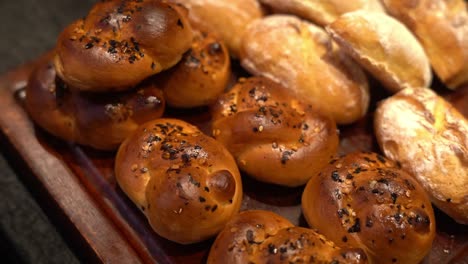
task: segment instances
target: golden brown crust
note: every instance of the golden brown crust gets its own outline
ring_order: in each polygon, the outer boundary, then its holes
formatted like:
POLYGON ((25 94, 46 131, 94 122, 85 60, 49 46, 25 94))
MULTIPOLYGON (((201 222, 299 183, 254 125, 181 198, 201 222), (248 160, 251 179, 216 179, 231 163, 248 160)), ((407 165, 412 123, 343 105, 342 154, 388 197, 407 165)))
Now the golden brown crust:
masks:
POLYGON ((273 80, 292 90, 297 96, 322 109, 333 117, 338 124, 347 124, 356 121, 366 113, 369 101, 369 95, 367 79, 360 67, 335 46, 324 30, 307 22, 292 16, 282 15, 273 15, 251 23, 243 36, 241 50, 241 63, 248 71, 257 76, 263 76, 273 80))
POLYGON ((57 53, 54 61, 57 73, 65 82, 75 89, 95 92, 125 90, 135 86, 148 77, 171 67, 176 64, 190 47, 192 39, 192 30, 182 8, 162 1, 148 0, 139 1, 133 0, 122 0, 120 1, 100 1, 92 8, 86 18, 78 20, 67 27, 60 35, 57 44, 57 53))
POLYGON ((213 135, 216 139, 225 145, 235 158, 241 170, 260 181, 289 186, 297 186, 305 184, 309 178, 317 174, 320 170, 336 152, 338 145, 338 136, 335 122, 328 116, 322 113, 316 108, 302 102, 290 93, 291 91, 274 82, 262 77, 253 77, 248 79, 242 79, 233 89, 221 96, 212 109, 213 135))
POLYGON ((189 10, 189 19, 193 26, 196 28, 206 32, 214 32, 221 37, 224 42, 227 46, 231 55, 237 58, 239 57, 239 53, 241 38, 245 30, 249 23, 263 16, 263 11, 259 3, 255 0, 231 0, 227 1, 211 0, 169 0, 181 4, 189 10))
POLYGON ((331 23, 341 15, 345 13, 362 9, 375 12, 384 12, 384 9, 381 4, 380 0, 354 0, 350 1, 336 0, 287 0, 289 1, 281 0, 260 0, 260 2, 267 5, 272 8, 275 12, 293 14, 313 22, 321 26, 325 26, 331 23))
POLYGON ((375 116, 375 132, 379 145, 387 157, 400 162, 404 169, 413 174, 430 196, 433 203, 439 208, 460 223, 468 225, 468 121, 454 108, 450 104, 430 90, 424 88, 412 89, 408 88, 384 101, 378 106, 375 116))
POLYGON ((333 39, 351 56, 362 66, 375 76, 389 91, 396 92, 407 87, 427 87, 431 84, 432 76, 430 65, 427 57, 421 45, 418 41, 405 26, 393 18, 383 13, 375 13, 364 11, 355 11, 343 15, 328 26, 327 29, 333 39))
POLYGON ((218 236, 211 249, 207 262, 208 264, 223 263, 235 264, 256 263, 367 263, 366 256, 362 250, 358 249, 342 249, 336 246, 321 235, 310 229, 299 227, 294 227, 289 221, 278 215, 271 212, 258 210, 242 212, 229 222, 223 230, 218 236))
POLYGON ((208 105, 214 102, 224 91, 229 81, 231 75, 230 58, 226 46, 216 37, 212 34, 207 34, 198 32, 194 38, 191 49, 186 53, 178 64, 169 70, 162 73, 156 76, 155 81, 163 90, 168 104, 174 107, 187 108, 208 105))
POLYGON ((435 223, 434 214, 428 197, 424 190, 412 176, 395 166, 394 162, 374 153, 354 153, 340 158, 331 160, 329 165, 316 177, 311 178, 304 191, 302 199, 302 206, 304 215, 309 225, 316 229, 340 246, 359 247, 365 250, 371 263, 419 263, 430 250, 435 234, 435 223))
POLYGON ((116 179, 122 189, 129 197, 145 214, 154 230, 163 237, 182 244, 195 243, 209 238, 217 234, 224 226, 239 210, 242 197, 242 185, 240 175, 234 160, 227 150, 219 143, 204 134, 195 127, 183 121, 174 119, 158 119, 140 126, 136 132, 126 139, 119 149, 115 163, 116 179))
POLYGON ((468 81, 468 14, 466 1, 462 0, 422 0, 418 1, 406 0, 384 0, 383 2, 389 13, 398 19, 408 27, 416 36, 424 47, 434 70, 441 80, 450 88, 455 89, 468 81))
POLYGON ((131 91, 115 93, 89 94, 81 93, 71 89, 57 77, 52 61, 46 61, 37 68, 31 75, 26 90, 26 107, 32 119, 41 127, 53 135, 65 140, 103 150, 112 150, 117 149, 121 142, 141 124, 155 118, 161 117, 164 111, 165 102, 163 96, 163 92, 150 83, 143 84, 131 91))

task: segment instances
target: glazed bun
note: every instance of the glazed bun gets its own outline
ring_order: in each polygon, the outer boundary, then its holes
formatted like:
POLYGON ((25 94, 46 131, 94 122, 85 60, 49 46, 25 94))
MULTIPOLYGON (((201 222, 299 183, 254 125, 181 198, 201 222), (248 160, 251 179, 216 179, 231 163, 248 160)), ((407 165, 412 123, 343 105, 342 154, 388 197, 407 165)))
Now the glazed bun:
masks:
POLYGON ((139 1, 123 0, 121 1, 100 1, 94 5, 87 16, 69 25, 58 38, 54 63, 59 77, 71 87, 84 91, 96 92, 125 90, 135 86, 148 77, 171 67, 181 59, 183 54, 190 48, 192 40, 192 32, 191 27, 186 17, 186 11, 181 7, 158 0, 143 0, 139 1))
POLYGON ((468 120, 446 101, 431 90, 423 88, 408 88, 382 102, 376 109, 374 127, 378 143, 386 156, 393 160, 400 162, 403 168, 414 175, 430 196, 433 203, 439 208, 458 222, 467 225, 468 223, 468 120))
POLYGON ((209 264, 215 264, 274 263, 367 263, 367 259, 365 253, 359 249, 354 249, 340 248, 320 234, 311 229, 293 226, 288 220, 274 213, 267 211, 254 210, 242 212, 229 222, 216 239, 210 251, 207 262, 209 264))
POLYGON ((409 174, 399 168, 391 161, 375 153, 353 153, 343 157, 331 160, 329 165, 316 177, 311 178, 303 192, 302 203, 303 214, 310 226, 316 229, 339 246, 356 247, 362 248, 367 254, 371 263, 419 263, 430 250, 435 236, 435 222, 433 210, 429 198, 420 184, 409 174))
POLYGON ((224 91, 229 81, 231 74, 230 58, 226 47, 222 41, 221 41, 212 34, 208 34, 197 32, 193 41, 191 49, 185 54, 180 62, 174 67, 156 76, 155 82, 163 89, 168 105, 181 108, 187 108, 208 105, 214 102, 224 91))
POLYGON ((320 108, 331 115, 338 124, 349 124, 364 116, 367 111, 369 100, 368 84, 364 72, 334 44, 326 32, 321 28, 310 23, 293 16, 283 15, 273 15, 252 22, 248 27, 242 39, 241 54, 241 65, 254 75, 266 77, 281 84, 291 90, 300 98, 308 103, 320 108))
POLYGON ((329 117, 307 103, 303 103, 293 95, 291 91, 274 82, 262 77, 254 77, 247 79, 242 79, 228 92, 219 98, 212 110, 212 127, 213 135, 219 142, 223 143, 236 159, 239 168, 258 180, 265 182, 288 186, 298 186, 304 184, 321 169, 336 152, 338 145, 338 136, 335 122, 329 117))
POLYGON ((328 26, 327 29, 331 36, 340 46, 362 66, 365 68, 387 88, 390 92, 396 92, 407 87, 427 87, 431 84, 432 78, 431 68, 427 57, 422 46, 407 28, 400 22, 384 13, 370 12, 361 10, 345 14, 340 17, 328 26))
POLYGON ((323 1, 311 0, 260 0, 261 3, 268 6, 278 13, 284 13, 293 14, 313 22, 321 26, 325 26, 337 19, 341 15, 348 12, 359 10, 367 10, 377 12, 384 12, 384 9, 381 4, 380 0, 354 0, 350 1, 336 0, 327 0, 323 1))
POLYGON ((188 17, 193 26, 198 29, 207 32, 215 32, 226 44, 231 55, 237 58, 239 57, 240 40, 248 24, 255 20, 263 16, 263 11, 257 0, 231 0, 227 1, 213 0, 169 0, 180 4, 189 10, 189 15, 188 17))
POLYGON ((52 61, 47 61, 39 65, 31 75, 26 90, 25 106, 34 122, 53 135, 62 139, 102 150, 115 150, 125 138, 133 132, 141 124, 153 119, 161 117, 164 111, 165 103, 162 90, 158 89, 151 83, 142 84, 135 89, 127 92, 94 94, 77 92, 58 78, 52 61))
POLYGON ((422 0, 418 1, 406 0, 384 0, 383 2, 389 13, 398 19, 408 27, 417 37, 425 49, 435 72, 444 83, 450 88, 455 89, 468 82, 468 11, 467 2, 463 0, 422 0))
POLYGON ((239 210, 242 197, 242 185, 240 175, 234 160, 227 150, 219 143, 213 139, 205 135, 195 127, 183 121, 172 119, 158 119, 140 126, 137 131, 125 140, 120 147, 115 162, 115 173, 118 184, 127 195, 144 213, 153 229, 161 236, 172 241, 183 244, 195 243, 209 238, 216 235, 224 226, 239 210))

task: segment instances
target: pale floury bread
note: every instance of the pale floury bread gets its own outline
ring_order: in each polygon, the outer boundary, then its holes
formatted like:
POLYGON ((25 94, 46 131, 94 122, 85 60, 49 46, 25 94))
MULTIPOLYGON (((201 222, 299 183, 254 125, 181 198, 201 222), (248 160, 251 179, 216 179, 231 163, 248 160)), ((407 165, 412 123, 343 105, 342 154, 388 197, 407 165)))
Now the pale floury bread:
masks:
POLYGON ((401 163, 402 167, 413 175, 423 186, 431 197, 432 202, 440 209, 460 223, 468 225, 468 120, 446 101, 427 88, 408 88, 387 99, 379 105, 375 114, 375 133, 379 144, 386 156, 401 163))
POLYGON ((390 14, 398 19, 408 27, 417 37, 425 49, 435 72, 444 83, 451 89, 455 89, 468 82, 468 19, 467 2, 463 0, 422 0, 418 1, 408 0, 383 0, 384 3, 390 14))
POLYGON ((334 40, 350 55, 378 79, 379 79, 386 88, 392 92, 396 92, 407 87, 428 87, 432 79, 432 75, 429 61, 421 45, 411 32, 401 23, 395 19, 387 15, 382 13, 363 11, 356 11, 343 15, 326 28, 334 40))
POLYGON ((379 12, 385 12, 380 0, 354 0, 350 1, 336 0, 287 0, 289 1, 281 0, 260 0, 260 2, 272 8, 274 12, 293 14, 318 24, 324 26, 334 21, 342 14, 358 10, 365 10, 379 12))
POLYGON ((368 82, 363 70, 333 42, 326 32, 320 27, 291 15, 273 15, 252 22, 246 30, 241 43, 240 57, 242 66, 254 75, 266 77, 281 84, 292 91, 306 102, 320 108, 332 116, 338 124, 349 124, 364 116, 367 111, 369 100, 368 82))

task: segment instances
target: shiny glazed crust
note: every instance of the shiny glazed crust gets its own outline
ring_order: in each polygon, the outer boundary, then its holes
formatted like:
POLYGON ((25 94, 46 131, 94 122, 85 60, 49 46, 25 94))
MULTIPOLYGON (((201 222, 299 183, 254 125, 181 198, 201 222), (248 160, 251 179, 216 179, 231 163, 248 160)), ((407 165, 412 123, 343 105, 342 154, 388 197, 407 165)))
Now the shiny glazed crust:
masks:
POLYGON ((101 1, 95 4, 86 17, 71 24, 59 36, 56 47, 57 52, 54 61, 58 76, 75 89, 94 92, 125 90, 133 87, 148 77, 171 67, 176 64, 190 47, 192 40, 192 30, 183 8, 157 0, 124 0, 120 1, 101 1))
POLYGON ((160 236, 182 244, 189 244, 205 240, 217 234, 224 226, 239 210, 242 197, 242 185, 240 175, 234 160, 227 150, 219 143, 204 134, 195 127, 183 121, 172 119, 157 119, 144 124, 134 133, 123 142, 118 151, 115 163, 115 172, 117 181, 120 187, 147 217, 152 227, 160 236))
POLYGON ((344 14, 326 28, 333 39, 351 56, 360 64, 381 81, 384 86, 391 92, 396 92, 407 87, 429 87, 432 80, 432 75, 429 61, 420 43, 405 26, 395 19, 383 13, 374 13, 366 11, 357 11, 344 14))
POLYGON ((212 34, 207 34, 198 32, 194 38, 191 49, 186 53, 178 64, 172 68, 156 76, 155 81, 164 92, 167 104, 174 107, 187 108, 208 105, 214 102, 224 91, 228 83, 231 73, 230 59, 228 51, 224 43, 212 34))
POLYGON ((229 50, 230 55, 237 58, 239 57, 239 53, 241 38, 248 24, 257 19, 261 18, 263 15, 263 11, 259 3, 255 0, 230 0, 226 1, 214 0, 169 0, 180 4, 189 10, 189 14, 188 18, 194 27, 206 32, 215 32, 226 44, 229 50))
POLYGON ((341 15, 345 13, 362 9, 375 12, 384 12, 384 9, 381 4, 380 0, 353 0, 351 1, 335 0, 260 0, 260 2, 272 8, 275 12, 293 14, 313 22, 321 26, 325 26, 331 23, 341 15))
POLYGON ((414 175, 430 196, 433 203, 439 208, 460 223, 468 224, 468 120, 448 103, 429 89, 412 89, 408 88, 384 101, 378 106, 375 116, 375 132, 379 145, 387 157, 400 162, 403 168, 414 175))
POLYGON ((346 124, 354 122, 366 114, 369 102, 369 95, 367 79, 360 67, 344 54, 331 40, 325 31, 314 25, 293 16, 283 15, 273 15, 251 23, 243 36, 241 50, 241 64, 253 75, 266 77, 279 83, 293 91, 296 95, 309 103, 322 109, 333 117, 338 124, 346 124))
POLYGON ((318 172, 336 152, 338 145, 338 136, 335 122, 329 117, 310 105, 301 102, 291 94, 291 91, 263 77, 254 77, 247 79, 242 79, 231 90, 220 97, 212 110, 212 127, 213 135, 219 142, 223 143, 236 159, 240 169, 260 181, 288 186, 297 186, 305 184, 311 176, 315 176, 318 172))
POLYGON ((429 198, 422 187, 412 176, 400 169, 391 161, 374 153, 353 153, 346 156, 331 160, 329 165, 316 177, 311 178, 304 191, 302 199, 302 208, 305 217, 310 226, 316 229, 339 246, 356 247, 362 248, 367 254, 371 263, 419 263, 430 250, 435 234, 435 219, 429 198))
POLYGON ((141 85, 133 90, 125 92, 106 93, 98 94, 81 93, 72 89, 57 77, 52 61, 46 61, 37 68, 31 75, 26 90, 26 98, 25 105, 32 119, 41 127, 53 135, 65 140, 103 150, 115 150, 125 138, 133 132, 141 124, 153 119, 161 117, 164 111, 165 102, 162 91, 149 82, 141 85))
POLYGON ((367 263, 367 259, 365 253, 359 249, 342 249, 336 246, 330 241, 310 228, 294 227, 289 221, 278 215, 269 211, 253 210, 242 212, 229 222, 223 230, 218 236, 211 248, 207 262, 209 264, 217 264, 274 263, 367 263))
POLYGON ((468 18, 467 3, 463 0, 422 0, 418 1, 406 0, 384 0, 383 2, 389 13, 398 19, 408 27, 417 37, 425 49, 434 70, 441 80, 451 89, 455 89, 468 82, 468 18))

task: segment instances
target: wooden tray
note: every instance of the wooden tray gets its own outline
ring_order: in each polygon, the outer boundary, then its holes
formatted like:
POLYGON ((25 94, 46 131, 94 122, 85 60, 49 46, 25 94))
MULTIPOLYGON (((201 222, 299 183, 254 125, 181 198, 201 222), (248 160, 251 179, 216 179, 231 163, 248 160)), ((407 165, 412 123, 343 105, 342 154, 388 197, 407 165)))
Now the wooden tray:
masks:
MULTIPOLYGON (((212 240, 189 246, 182 246, 171 242, 160 237, 152 231, 144 216, 137 210, 116 184, 113 172, 113 153, 98 152, 55 139, 33 125, 23 107, 24 87, 28 76, 35 63, 30 63, 0 77, 0 128, 4 138, 3 147, 11 156, 16 157, 15 164, 20 169, 22 179, 37 196, 46 212, 69 242, 73 245, 80 257, 104 263, 204 263, 212 240)), ((260 183, 243 176, 245 194, 242 209, 264 209, 273 211, 284 216, 296 224, 306 226, 300 210, 300 200, 302 188, 284 188, 260 183)), ((436 209, 437 233, 432 250, 423 263, 468 263, 468 226, 459 225, 436 209)), ((368 116, 352 126, 341 127, 341 141, 340 152, 345 153, 357 150, 379 151, 372 133, 372 117, 368 116)), ((468 117, 468 86, 456 92, 440 91, 468 117)), ((198 124, 206 123, 206 115, 192 112, 189 116, 185 112, 169 111, 169 115, 187 118, 198 124)))

